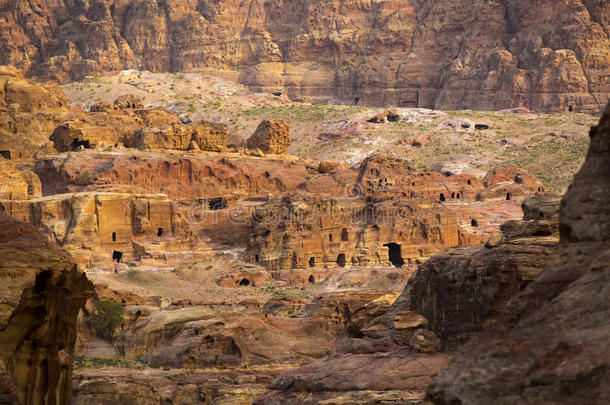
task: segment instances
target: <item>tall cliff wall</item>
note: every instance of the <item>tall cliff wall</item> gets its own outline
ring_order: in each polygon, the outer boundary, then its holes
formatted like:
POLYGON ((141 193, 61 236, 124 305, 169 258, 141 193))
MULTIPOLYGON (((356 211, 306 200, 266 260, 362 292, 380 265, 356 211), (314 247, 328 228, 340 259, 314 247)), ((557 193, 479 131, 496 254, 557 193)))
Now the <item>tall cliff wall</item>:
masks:
POLYGON ((160 71, 174 71, 207 68, 218 74, 227 74, 256 90, 284 91, 293 99, 382 105, 416 106, 443 109, 499 109, 522 106, 542 111, 601 111, 610 94, 610 4, 601 0, 571 0, 560 2, 549 0, 432 0, 347 0, 254 0, 249 2, 208 0, 42 0, 22 1, 0 0, 0 64, 12 64, 40 77, 64 81, 102 72, 132 68, 160 71))

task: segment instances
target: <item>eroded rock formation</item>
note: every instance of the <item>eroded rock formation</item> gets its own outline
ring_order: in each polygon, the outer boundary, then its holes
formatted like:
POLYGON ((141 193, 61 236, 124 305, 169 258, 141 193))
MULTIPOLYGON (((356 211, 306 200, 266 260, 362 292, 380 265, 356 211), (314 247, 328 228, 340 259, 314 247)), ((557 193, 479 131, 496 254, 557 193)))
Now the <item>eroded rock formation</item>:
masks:
POLYGON ((610 312, 609 290, 610 259, 610 210, 607 200, 610 187, 610 105, 608 106, 598 126, 591 129, 591 143, 587 158, 562 201, 559 220, 560 240, 558 251, 548 262, 537 279, 507 303, 495 325, 465 346, 450 365, 439 374, 428 388, 427 397, 429 403, 441 404, 456 403, 485 403, 522 404, 545 403, 549 404, 580 403, 602 404, 609 400, 610 369, 608 316, 610 312))
POLYGON ((259 149, 264 153, 279 154, 283 154, 287 153, 290 144, 289 127, 288 123, 279 119, 272 120, 265 120, 259 124, 253 135, 247 140, 247 146, 251 149, 259 149))
POLYGON ((521 106, 540 111, 601 111, 610 93, 608 79, 610 58, 608 6, 605 2, 577 0, 560 3, 552 0, 500 2, 483 0, 397 1, 301 1, 288 3, 279 0, 242 2, 226 1, 94 0, 17 2, 5 0, 0 3, 0 63, 17 66, 32 75, 64 81, 106 71, 137 68, 159 71, 210 69, 228 74, 254 89, 287 94, 293 99, 332 100, 358 104, 414 106, 442 109, 502 109, 521 106))
POLYGON ((78 312, 92 292, 92 285, 78 268, 68 253, 50 241, 36 228, 0 214, 0 255, 2 259, 0 265, 0 323, 0 399, 9 403, 40 404, 64 404, 70 402, 71 395, 73 350, 76 338, 76 320, 78 312))

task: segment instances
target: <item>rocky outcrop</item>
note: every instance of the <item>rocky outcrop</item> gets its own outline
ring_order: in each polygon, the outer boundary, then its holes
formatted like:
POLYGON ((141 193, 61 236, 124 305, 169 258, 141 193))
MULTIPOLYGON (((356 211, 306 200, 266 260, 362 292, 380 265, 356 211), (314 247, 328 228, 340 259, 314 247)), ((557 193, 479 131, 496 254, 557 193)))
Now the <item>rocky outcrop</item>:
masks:
POLYGON ((560 243, 557 253, 550 259, 538 278, 508 302, 494 326, 464 346, 453 362, 436 377, 428 389, 427 396, 428 402, 438 404, 461 403, 489 403, 518 404, 543 403, 550 404, 581 403, 602 404, 609 400, 610 369, 609 354, 610 329, 607 321, 610 310, 608 295, 610 224, 610 210, 607 199, 610 188, 610 106, 608 106, 598 126, 591 129, 591 144, 586 160, 563 199, 560 212, 560 243))
POLYGON ((390 199, 383 201, 366 200, 356 197, 327 199, 318 197, 302 198, 283 197, 280 201, 275 201, 262 205, 252 213, 253 220, 246 253, 250 260, 274 269, 307 268, 330 266, 401 266, 422 261, 438 251, 458 244, 458 230, 455 214, 441 205, 424 206, 411 199, 390 199))
POLYGON ((0 255, 2 259, 0 266, 0 344, 0 398, 11 403, 38 404, 61 404, 70 402, 73 354, 76 337, 77 314, 92 290, 92 285, 67 253, 48 240, 34 227, 0 215, 0 255))
POLYGON ((226 125, 220 124, 214 124, 203 121, 195 125, 174 125, 170 127, 163 128, 155 127, 148 127, 140 129, 133 135, 133 139, 127 142, 126 146, 150 149, 163 149, 186 150, 192 149, 219 152, 225 149, 227 145, 227 129, 226 125))
POLYGON ((288 123, 279 119, 275 119, 271 120, 265 120, 261 122, 251 137, 247 141, 247 147, 251 149, 260 149, 263 153, 276 154, 283 154, 287 153, 290 144, 289 127, 288 123))
MULTIPOLYGON (((502 309, 506 302, 535 279, 556 249, 559 234, 557 222, 552 220, 537 220, 509 221, 501 226, 502 234, 495 236, 483 246, 466 246, 452 249, 439 253, 420 266, 410 280, 405 290, 393 306, 392 311, 400 311, 409 310, 423 315, 427 319, 429 328, 441 338, 444 350, 452 350, 466 342, 479 331, 498 322, 502 309)), ((524 200, 523 206, 532 207, 536 202, 540 203, 540 197, 524 200)), ((555 211, 559 200, 555 199, 555 211)), ((545 198, 547 205, 549 199, 545 198)))
POLYGON ((229 74, 254 90, 286 93, 291 99, 446 109, 485 109, 490 110, 525 107, 539 111, 601 111, 609 95, 608 74, 610 59, 608 4, 601 2, 577 0, 559 4, 554 0, 500 2, 447 0, 402 2, 389 0, 367 3, 356 1, 302 1, 286 3, 281 0, 241 2, 186 1, 139 0, 130 2, 121 0, 16 2, 4 0, 0 5, 0 63, 17 66, 32 75, 64 81, 106 71, 137 68, 158 71, 177 71, 198 68, 229 74))
POLYGON ((55 127, 65 121, 78 117, 83 112, 69 107, 68 102, 61 88, 55 83, 40 83, 29 79, 25 79, 20 71, 8 66, 0 66, 0 155, 6 159, 17 160, 30 159, 35 156, 48 154, 54 151, 53 146, 49 139, 55 127))

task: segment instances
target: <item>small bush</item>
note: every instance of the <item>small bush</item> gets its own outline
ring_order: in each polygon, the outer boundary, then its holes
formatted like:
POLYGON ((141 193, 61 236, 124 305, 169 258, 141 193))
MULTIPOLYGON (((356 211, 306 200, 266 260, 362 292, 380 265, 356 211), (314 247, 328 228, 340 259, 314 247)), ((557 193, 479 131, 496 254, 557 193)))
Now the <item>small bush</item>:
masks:
POLYGON ((115 329, 122 323, 124 311, 123 304, 112 301, 101 301, 95 304, 91 318, 92 325, 97 335, 102 338, 111 341, 113 338, 115 329))

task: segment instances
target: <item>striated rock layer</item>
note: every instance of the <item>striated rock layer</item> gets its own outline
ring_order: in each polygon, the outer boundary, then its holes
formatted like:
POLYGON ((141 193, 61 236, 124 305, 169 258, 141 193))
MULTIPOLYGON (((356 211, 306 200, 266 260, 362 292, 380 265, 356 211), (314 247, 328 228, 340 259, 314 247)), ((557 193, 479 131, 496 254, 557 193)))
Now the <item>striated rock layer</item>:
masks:
POLYGON ((0 391, 0 403, 48 404, 65 404, 70 402, 74 344, 76 339, 77 314, 92 290, 92 285, 67 253, 55 244, 50 242, 34 227, 0 214, 0 280, 0 391))
POLYGON ((501 109, 522 106, 541 111, 600 111, 610 95, 609 71, 610 67, 610 5, 604 1, 574 0, 564 1, 412 0, 342 1, 302 0, 294 2, 279 0, 227 1, 193 0, 66 0, 41 0, 25 2, 1 0, 0 8, 0 63, 21 67, 31 75, 64 81, 102 72, 134 68, 161 71, 208 69, 231 76, 255 90, 287 93, 291 98, 366 104, 412 106, 442 109, 501 109))
POLYGON ((503 312, 503 317, 494 327, 467 344, 453 362, 436 377, 428 389, 427 397, 430 403, 441 404, 472 403, 523 404, 554 404, 577 403, 602 404, 610 401, 610 329, 607 324, 610 313, 610 282, 610 208, 606 202, 610 188, 610 105, 598 125, 591 130, 591 146, 586 160, 563 199, 560 214, 560 244, 557 254, 552 257, 538 278, 508 303, 503 312))

